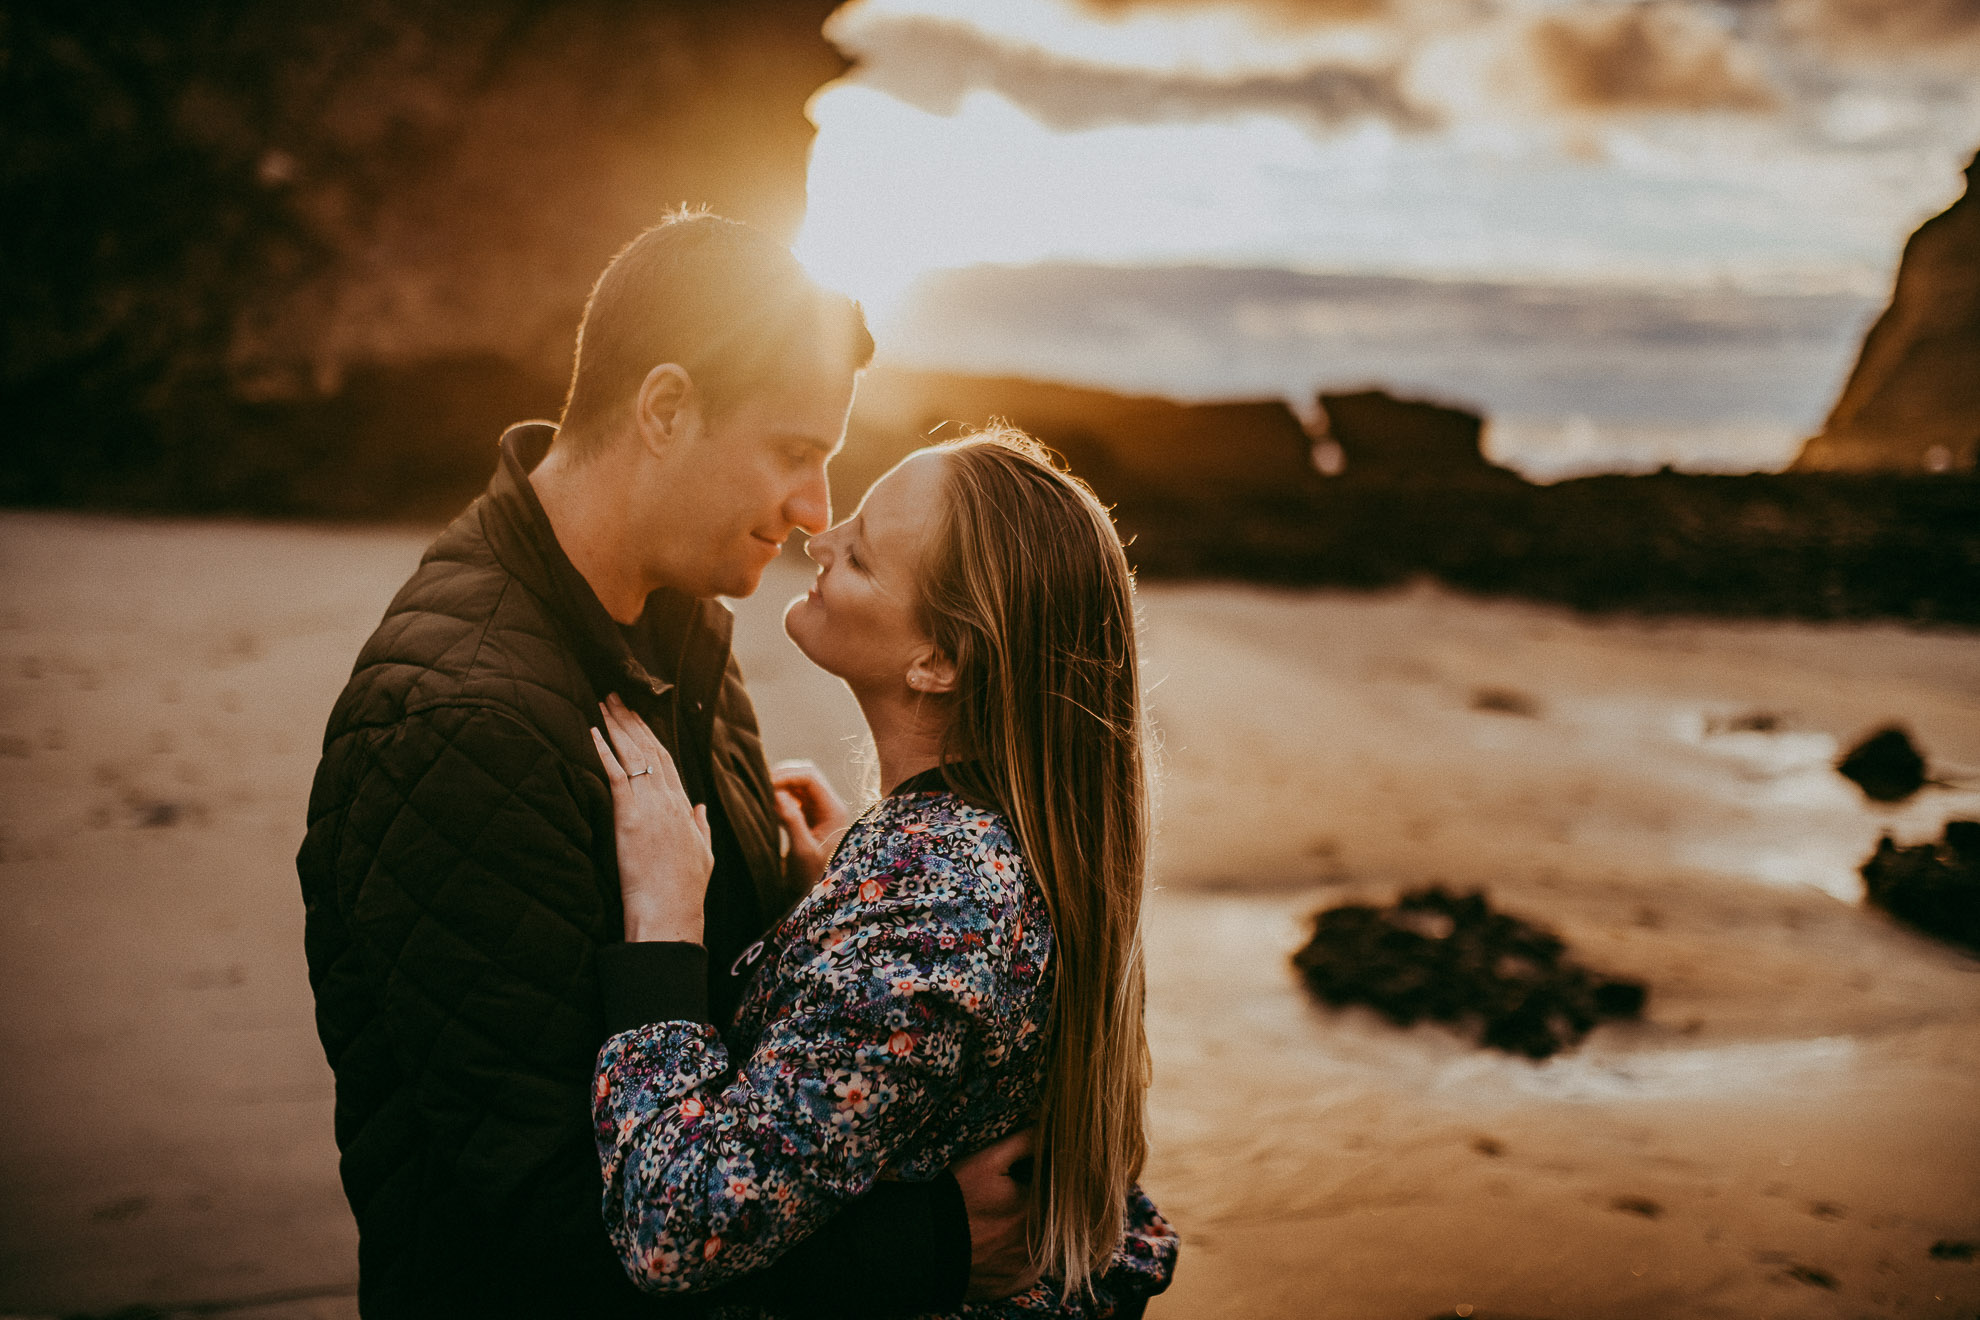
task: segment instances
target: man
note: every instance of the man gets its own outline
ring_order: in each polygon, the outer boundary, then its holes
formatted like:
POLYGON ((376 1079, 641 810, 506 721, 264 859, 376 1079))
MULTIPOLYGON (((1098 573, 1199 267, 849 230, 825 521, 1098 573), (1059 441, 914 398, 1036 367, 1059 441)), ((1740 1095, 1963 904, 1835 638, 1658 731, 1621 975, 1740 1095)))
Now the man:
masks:
MULTIPOLYGON (((641 235, 599 277, 579 328, 577 361, 561 424, 512 427, 489 489, 433 544, 365 647, 329 722, 298 865, 307 908, 306 943, 320 1034, 335 1075, 343 1182, 360 1228, 360 1310, 366 1317, 695 1315, 694 1299, 646 1299, 627 1283, 605 1237, 589 1107, 594 1056, 609 1033, 638 1023, 604 1021, 600 983, 636 1002, 643 982, 698 980, 716 1021, 726 1021, 748 976, 748 948, 795 900, 754 715, 729 648, 730 613, 713 597, 748 595, 790 532, 829 525, 826 462, 842 442, 856 377, 873 348, 857 306, 810 283, 787 252, 745 225, 686 214, 641 235), (657 732, 711 823, 715 855, 703 947, 624 944, 609 791, 588 732, 614 691, 657 732)), ((1022 1149, 1006 1142, 930 1184, 885 1183, 741 1290, 746 1296, 814 1314, 857 1296, 862 1314, 934 1311, 1029 1284, 1021 1193, 1006 1171, 1022 1149)))

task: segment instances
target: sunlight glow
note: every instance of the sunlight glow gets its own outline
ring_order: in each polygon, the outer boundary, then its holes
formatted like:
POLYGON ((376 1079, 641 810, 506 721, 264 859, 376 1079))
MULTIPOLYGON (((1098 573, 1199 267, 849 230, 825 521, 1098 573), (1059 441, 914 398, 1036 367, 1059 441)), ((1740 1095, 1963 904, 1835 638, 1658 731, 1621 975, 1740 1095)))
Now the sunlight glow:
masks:
POLYGON ((816 277, 864 302, 883 353, 916 282, 933 272, 988 265, 1223 266, 1429 279, 1883 296, 1905 235, 1964 189, 1960 170, 1980 129, 1980 82, 1967 89, 1864 78, 1803 88, 1794 114, 1594 114, 1547 103, 1526 36, 1532 18, 1561 0, 1521 0, 1494 8, 1420 0, 1370 8, 1378 18, 1352 25, 1273 25, 1274 8, 1153 6, 1108 19, 1065 0, 855 0, 832 15, 826 30, 862 67, 816 94, 807 217, 794 248, 816 277), (1298 103, 1193 100, 1192 78, 1298 73, 1329 65, 1394 69, 1400 97, 1433 113, 1428 127, 1378 114, 1302 115, 1298 103), (1149 122, 1072 117, 1089 128, 1052 128, 1053 106, 1079 108, 1081 69, 1103 68, 1091 96, 1103 99, 1122 69, 1154 78, 1149 122), (883 70, 911 68, 924 47, 957 57, 955 97, 944 87, 914 105, 913 79, 891 85, 883 70), (973 29, 983 40, 954 56, 955 29, 973 29))
POLYGON ((1304 135, 1288 124, 1262 116, 1234 123, 1113 127, 1077 133, 1051 132, 993 93, 971 93, 952 119, 930 114, 857 84, 844 82, 819 93, 810 110, 820 130, 812 155, 808 214, 794 249, 817 279, 861 299, 880 334, 914 280, 931 271, 986 263, 1019 264, 1058 259, 1119 263, 1171 261, 1268 247, 1277 227, 1268 178, 1258 170, 1275 158, 1290 167, 1310 149, 1304 135))

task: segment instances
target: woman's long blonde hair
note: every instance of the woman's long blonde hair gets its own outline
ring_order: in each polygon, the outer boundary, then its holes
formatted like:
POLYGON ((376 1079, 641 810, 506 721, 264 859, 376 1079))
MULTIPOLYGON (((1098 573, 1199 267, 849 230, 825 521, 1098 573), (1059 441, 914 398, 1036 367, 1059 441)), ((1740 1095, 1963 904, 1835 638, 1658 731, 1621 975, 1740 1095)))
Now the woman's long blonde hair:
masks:
POLYGON ((1151 1070, 1144 1025, 1144 969, 1140 927, 1148 817, 1132 574, 1109 514, 1083 482, 1056 466, 1038 442, 1010 427, 997 427, 943 445, 945 496, 935 547, 925 562, 921 593, 929 635, 957 669, 943 770, 952 788, 968 798, 997 805, 1011 825, 1051 916, 1055 939, 1048 1063, 1031 1189, 1036 1255, 1069 1295, 1084 1290, 1122 1240, 1126 1197, 1146 1158, 1145 1095, 1151 1070))

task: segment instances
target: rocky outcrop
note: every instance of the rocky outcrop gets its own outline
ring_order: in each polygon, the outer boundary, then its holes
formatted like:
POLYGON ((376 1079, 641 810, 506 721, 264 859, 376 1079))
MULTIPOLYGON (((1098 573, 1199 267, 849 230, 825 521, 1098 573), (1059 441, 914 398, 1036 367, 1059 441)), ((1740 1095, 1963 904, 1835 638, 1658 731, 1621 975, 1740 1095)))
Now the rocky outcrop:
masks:
MULTIPOLYGON (((789 237, 803 213, 810 94, 845 67, 820 30, 836 0, 476 0, 366 0, 319 6, 186 0, 161 6, 18 5, 0 21, 0 88, 5 99, 0 191, 9 233, 0 286, 9 312, 0 331, 0 396, 12 433, 0 471, 0 497, 14 502, 131 502, 173 507, 237 507, 246 470, 251 508, 301 512, 312 501, 289 487, 282 439, 263 434, 268 417, 352 427, 351 452, 475 450, 478 483, 502 419, 422 405, 473 374, 504 400, 529 399, 525 415, 558 408, 577 318, 591 281, 615 249, 678 203, 702 203, 789 237), (409 415, 442 432, 410 433, 409 415)), ((341 479, 370 495, 343 501, 371 513, 404 512, 391 470, 355 465, 341 479)), ((424 491, 438 505, 459 493, 424 491)))
POLYGON ((1980 821, 1953 820, 1946 824, 1940 841, 1900 847, 1886 834, 1860 869, 1869 902, 1912 927, 1980 954, 1980 821))
POLYGON ((1518 474, 1490 463, 1482 454, 1483 416, 1469 410, 1423 401, 1397 398, 1379 389, 1348 393, 1322 393, 1318 399, 1327 429, 1316 445, 1316 459, 1321 471, 1354 479, 1376 479, 1444 485, 1474 481, 1520 481, 1518 474))
POLYGON ((1914 795, 1929 782, 1925 759, 1902 726, 1892 725, 1878 730, 1862 740, 1838 760, 1836 767, 1839 773, 1856 784, 1871 801, 1882 803, 1902 802, 1914 795))
POLYGON ((1313 938, 1292 956, 1310 992, 1330 1006, 1365 1005, 1402 1028, 1427 1020, 1459 1028, 1485 1046, 1539 1060, 1573 1047, 1601 1021, 1641 1018, 1649 990, 1642 982, 1594 974, 1568 958, 1565 943, 1551 931, 1494 909, 1483 894, 1456 895, 1438 885, 1403 894, 1393 905, 1342 904, 1316 914, 1313 938))
POLYGON ((1384 588, 1425 574, 1466 590, 1563 602, 1584 609, 1807 617, 1892 617, 1980 625, 1980 478, 1861 474, 1603 476, 1535 486, 1481 457, 1477 415, 1373 392, 1323 396, 1331 428, 1318 441, 1342 447, 1336 476, 1315 468, 1315 441, 1281 402, 1188 404, 1015 379, 877 368, 860 385, 845 450, 833 465, 834 502, 843 514, 883 470, 915 448, 1000 417, 1044 439, 1111 505, 1138 571, 1147 576, 1384 588))
POLYGON ((1188 404, 1021 379, 877 368, 867 373, 859 388, 845 451, 832 467, 835 502, 844 509, 884 470, 913 449, 1000 419, 1027 431, 1064 456, 1069 467, 1111 500, 1161 499, 1176 495, 1222 503, 1251 501, 1319 485, 1310 460, 1311 440, 1291 410, 1281 401, 1188 404))
POLYGON ((1980 463, 1980 155, 1967 170, 1968 191, 1948 209, 1924 224, 1906 244, 1890 305, 1869 331, 1858 362, 1821 433, 1808 441, 1793 467, 1799 471, 1973 472, 1980 463))

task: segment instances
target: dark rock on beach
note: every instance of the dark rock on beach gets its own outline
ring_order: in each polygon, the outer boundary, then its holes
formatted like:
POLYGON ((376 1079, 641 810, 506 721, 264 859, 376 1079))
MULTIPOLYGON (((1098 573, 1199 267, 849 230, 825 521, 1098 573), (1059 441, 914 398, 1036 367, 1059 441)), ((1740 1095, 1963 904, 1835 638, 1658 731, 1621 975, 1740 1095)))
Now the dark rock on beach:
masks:
POLYGON ((1980 953, 1980 821, 1949 821, 1940 841, 1907 847, 1898 845, 1886 834, 1872 855, 1860 868, 1869 902, 1916 929, 1980 953))
POLYGON ((1888 803, 1900 802, 1917 793, 1927 781, 1925 760, 1901 726, 1892 725, 1876 731, 1851 749, 1837 764, 1838 772, 1858 785, 1872 801, 1888 803))
POLYGON ((1390 907, 1350 903, 1317 913, 1313 938, 1292 958, 1312 992, 1330 1006, 1367 1005, 1400 1027, 1428 1020, 1475 1032, 1479 1044, 1537 1060, 1574 1046, 1601 1021, 1641 1018, 1649 992, 1643 983, 1596 974, 1568 960, 1565 943, 1553 932, 1493 909, 1482 894, 1455 895, 1438 885, 1405 893, 1390 907))

